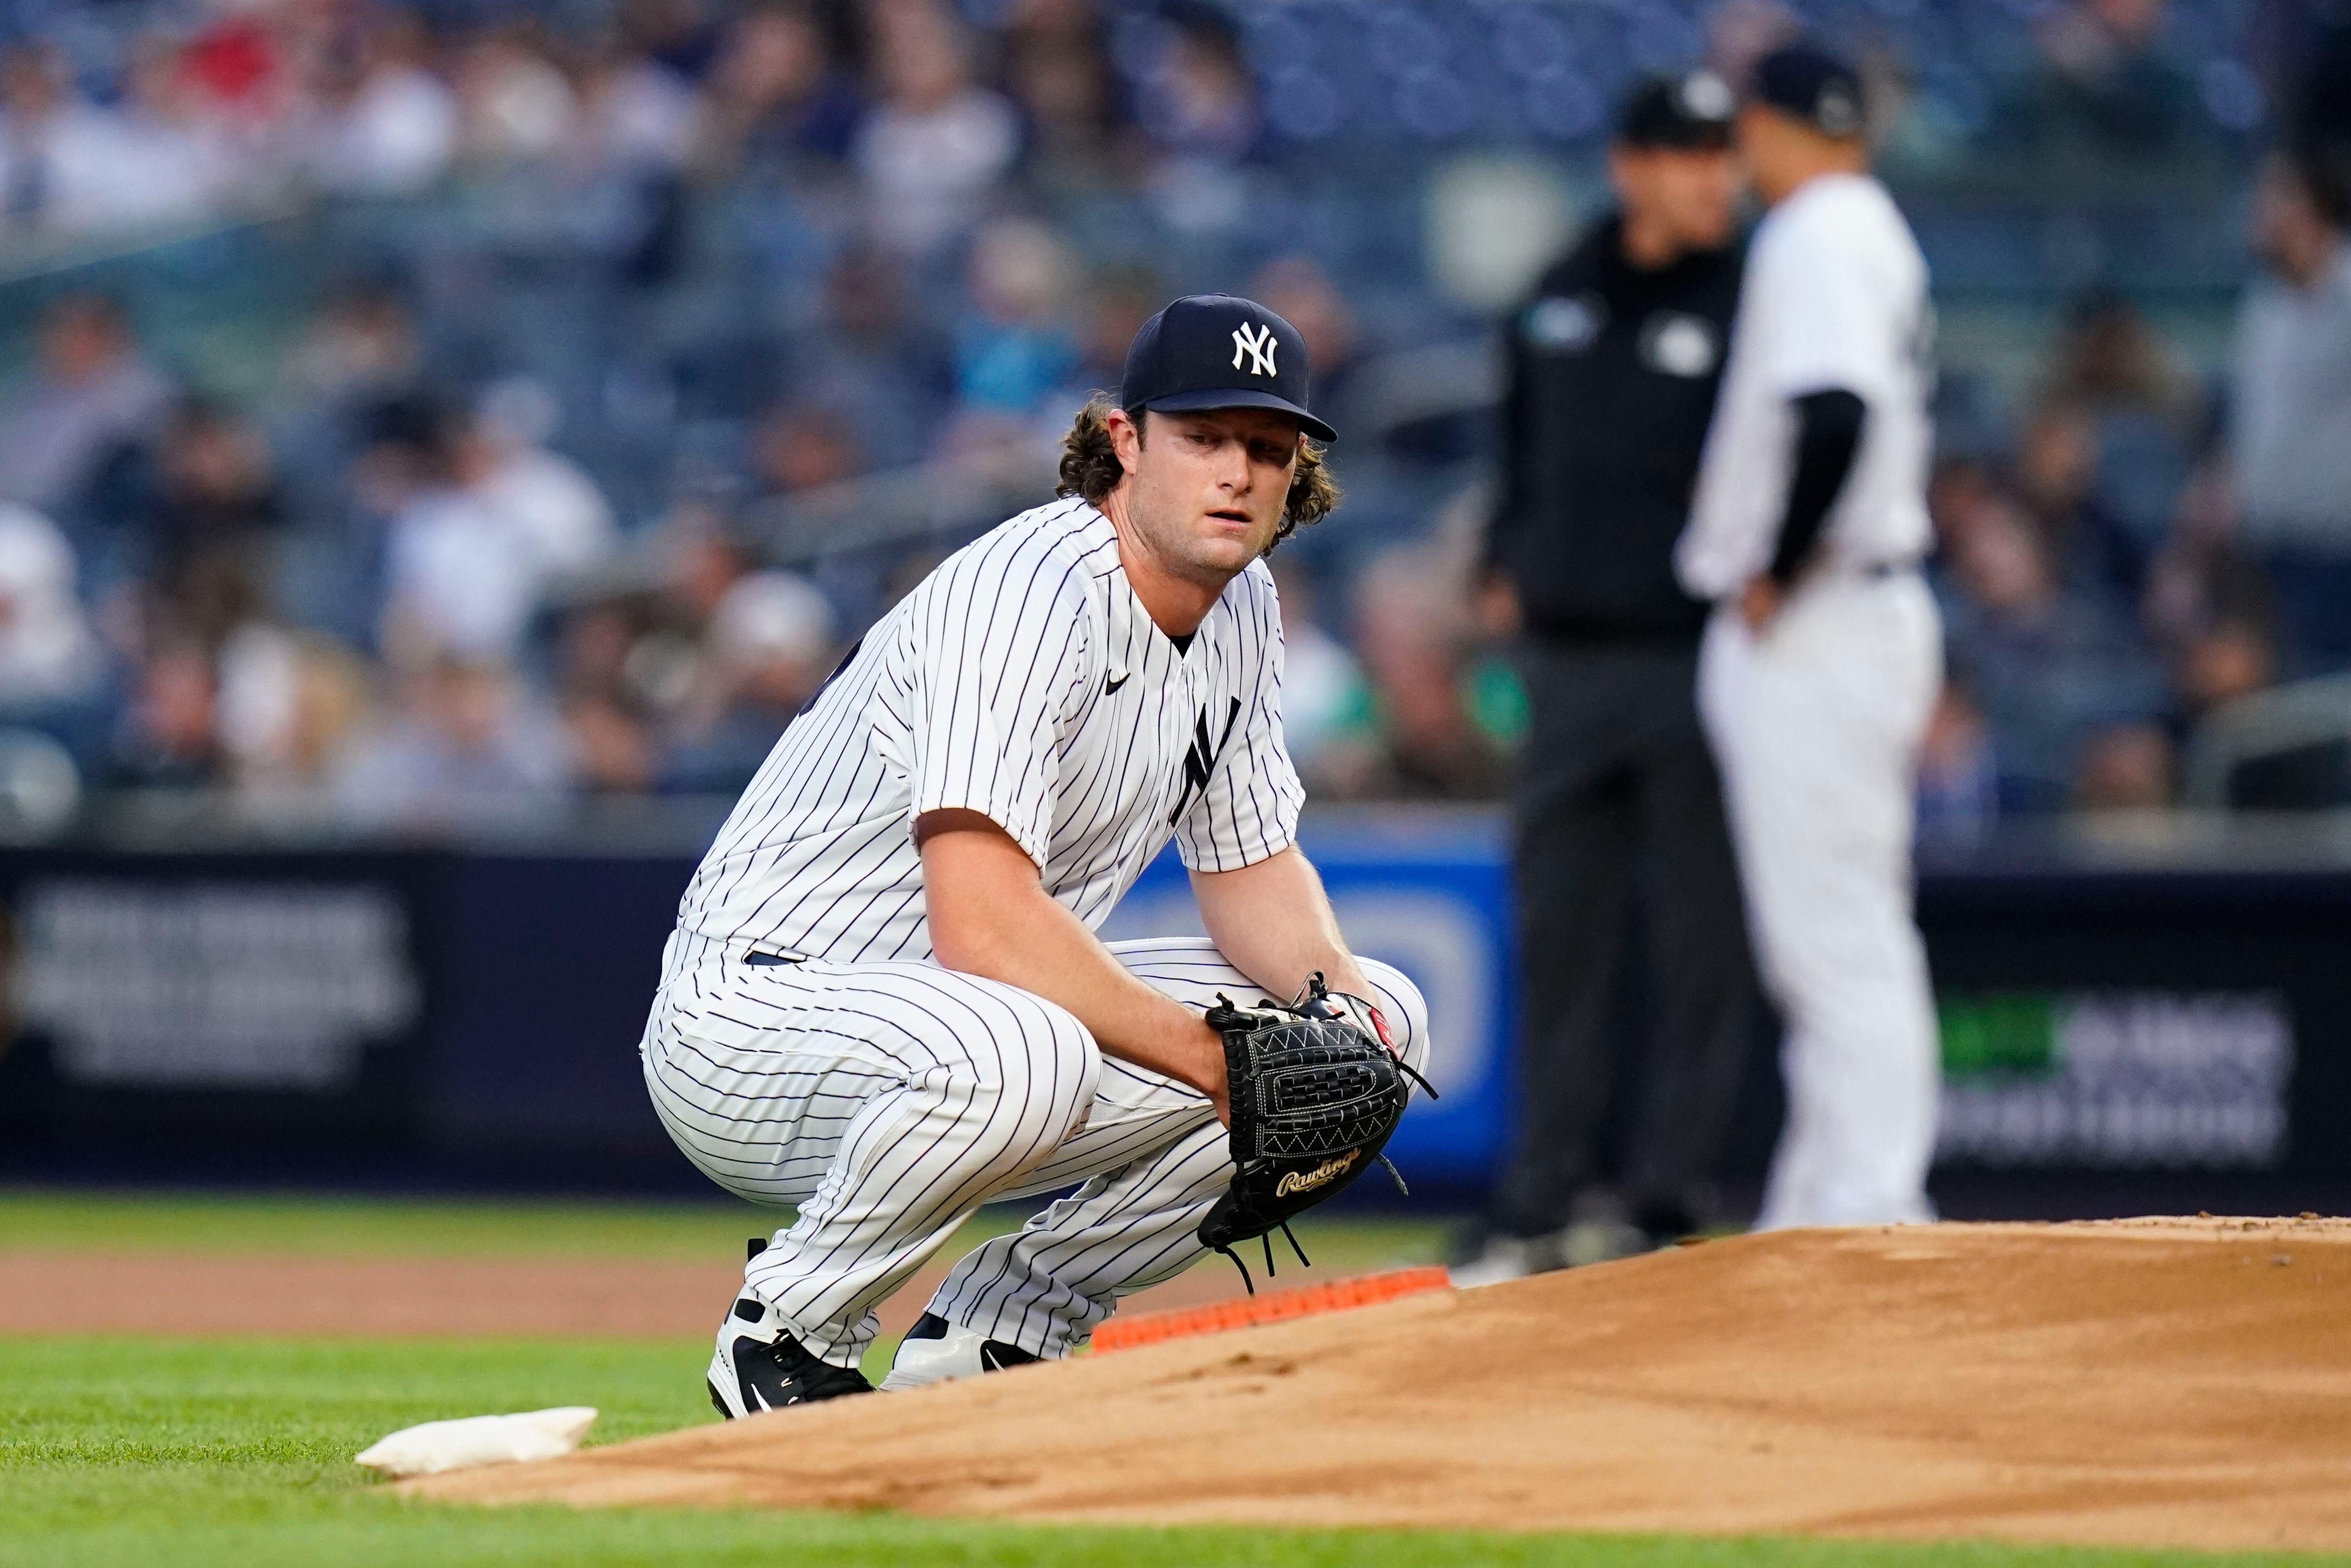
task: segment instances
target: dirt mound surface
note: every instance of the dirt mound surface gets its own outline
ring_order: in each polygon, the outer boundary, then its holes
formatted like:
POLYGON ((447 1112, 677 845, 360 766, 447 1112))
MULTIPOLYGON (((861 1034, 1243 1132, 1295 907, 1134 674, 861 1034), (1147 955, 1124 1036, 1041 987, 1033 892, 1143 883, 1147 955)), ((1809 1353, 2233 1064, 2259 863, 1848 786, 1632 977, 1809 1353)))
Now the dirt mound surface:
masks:
POLYGON ((1033 1519, 1999 1538, 2213 1547, 2351 1546, 2351 1222, 2204 1219, 1817 1231, 1746 1238, 1472 1291, 1434 1293, 1362 1311, 705 1427, 537 1465, 504 1467, 410 1484, 422 1496, 466 1500, 818 1506, 1033 1519))

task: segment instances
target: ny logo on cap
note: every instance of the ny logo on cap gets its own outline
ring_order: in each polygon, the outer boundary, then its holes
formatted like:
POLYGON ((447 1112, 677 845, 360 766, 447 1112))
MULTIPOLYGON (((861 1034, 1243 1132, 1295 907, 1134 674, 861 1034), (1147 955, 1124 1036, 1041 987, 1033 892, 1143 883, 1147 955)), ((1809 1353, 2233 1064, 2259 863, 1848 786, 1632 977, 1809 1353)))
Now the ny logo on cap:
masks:
POLYGON ((1249 373, 1270 377, 1277 374, 1274 355, 1278 346, 1270 324, 1258 327, 1253 336, 1249 323, 1244 323, 1233 330, 1232 337, 1235 346, 1232 369, 1242 369, 1244 355, 1249 360, 1249 373))

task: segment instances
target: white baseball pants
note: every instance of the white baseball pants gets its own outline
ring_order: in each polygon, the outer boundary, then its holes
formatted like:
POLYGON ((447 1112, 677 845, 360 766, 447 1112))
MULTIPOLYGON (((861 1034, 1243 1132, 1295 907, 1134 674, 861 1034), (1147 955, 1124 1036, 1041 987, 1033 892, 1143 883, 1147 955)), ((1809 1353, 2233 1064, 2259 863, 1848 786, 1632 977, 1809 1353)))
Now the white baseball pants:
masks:
POLYGON ((1759 639, 1730 603, 1717 610, 1705 636, 1699 665, 1699 707, 1721 768, 1759 965, 1783 1013, 1787 1120, 1771 1168, 1758 1228, 1932 1220, 1924 1184, 1934 1145, 1939 1073, 1938 1027, 1922 942, 1913 918, 1912 849, 1916 757, 1941 684, 1938 613, 1917 572, 1877 577, 1828 576, 1802 585, 1759 639))
MULTIPOLYGON (((741 954, 681 933, 673 936, 642 1051, 653 1103, 681 1150, 720 1186, 755 1202, 799 1205, 797 1218, 746 1270, 746 1291, 768 1304, 810 1351, 838 1364, 856 1365, 876 1332, 872 1309, 903 1284, 984 1201, 1077 1189, 963 1260, 932 1297, 930 1311, 1041 1356, 1063 1356, 1112 1314, 1121 1296, 1172 1278, 1203 1256, 1196 1228, 1232 1176, 1226 1134, 1205 1097, 1174 1081, 1104 1056, 1071 1013, 1020 988, 921 962, 749 964, 741 954)), ((1263 994, 1201 937, 1110 944, 1122 964, 1162 992, 1199 1009, 1222 992, 1245 1004, 1263 994)), ((1426 1008, 1416 987, 1391 966, 1359 960, 1407 1061, 1426 1070, 1426 1008)))

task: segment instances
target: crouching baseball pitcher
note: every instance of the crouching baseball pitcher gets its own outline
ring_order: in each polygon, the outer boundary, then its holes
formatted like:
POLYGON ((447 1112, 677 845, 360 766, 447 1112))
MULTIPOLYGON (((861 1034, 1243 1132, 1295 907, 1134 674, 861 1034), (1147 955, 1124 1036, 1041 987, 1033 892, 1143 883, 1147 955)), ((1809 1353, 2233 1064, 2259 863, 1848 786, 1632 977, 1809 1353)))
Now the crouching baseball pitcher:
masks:
POLYGON ((1265 554, 1337 500, 1316 444, 1334 433, 1309 411, 1305 345, 1290 324, 1247 299, 1181 298, 1146 324, 1131 348, 1119 396, 1090 403, 1067 438, 1061 500, 1014 517, 948 559, 872 630, 773 749, 684 895, 641 1051, 653 1103, 684 1154, 726 1189, 799 1211, 754 1259, 718 1333, 708 1385, 726 1416, 871 1390, 856 1367, 876 1328, 872 1312, 986 1200, 1076 1189, 956 1266, 900 1350, 884 1388, 902 1388, 1069 1354, 1132 1291, 1174 1277, 1207 1250, 1263 1234, 1362 1173, 1394 1127, 1427 1055, 1426 1005, 1400 972, 1348 953, 1315 872, 1293 843, 1302 791, 1282 742, 1280 620, 1265 554), (1092 931, 1172 836, 1187 869, 1208 937, 1103 944, 1092 931))

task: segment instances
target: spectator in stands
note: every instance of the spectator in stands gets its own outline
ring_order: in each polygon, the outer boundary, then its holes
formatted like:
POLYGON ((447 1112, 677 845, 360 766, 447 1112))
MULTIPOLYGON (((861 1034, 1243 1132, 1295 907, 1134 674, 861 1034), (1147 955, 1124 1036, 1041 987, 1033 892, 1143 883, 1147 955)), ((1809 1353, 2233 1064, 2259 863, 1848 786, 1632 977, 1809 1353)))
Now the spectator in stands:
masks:
POLYGON ((2346 240, 2351 212, 2330 184, 2314 180, 2298 162, 2280 158, 2265 168, 2256 202, 2256 245, 2267 274, 2249 286, 2238 322, 2232 380, 2231 445, 2241 538, 2269 568, 2285 667, 2294 675, 2351 668, 2351 246, 2346 240))
POLYGON ((1260 154, 1265 138, 1265 119, 1257 79, 1249 68, 1232 22, 1223 11, 1196 0, 1169 6, 1173 37, 1142 82, 1137 103, 1137 122, 1156 157, 1149 183, 1160 214, 1178 233, 1218 234, 1240 228, 1248 214, 1247 187, 1240 172, 1260 154))
POLYGON ((877 237, 905 255, 927 257, 965 230, 980 214, 985 198, 1011 164, 1018 150, 1019 128, 1013 110, 1002 97, 973 82, 970 45, 951 11, 937 0, 892 0, 872 10, 873 69, 879 101, 859 128, 852 156, 864 190, 867 225, 877 237))
POLYGON ((207 117, 245 142, 263 139, 283 127, 302 93, 295 62, 316 50, 326 8, 216 6, 199 13, 192 32, 180 32, 175 16, 173 36, 185 38, 177 54, 177 70, 207 117))
MULTIPOLYGON (((2196 731, 2213 714, 2274 684, 2279 672, 2273 597, 2266 574, 2239 539, 2229 465, 2221 455, 2209 452, 2183 489, 2171 532, 2150 565, 2143 604, 2145 623, 2169 666, 2177 727, 2193 746, 2196 731)), ((2259 783, 2242 778, 2223 787, 2233 803, 2291 806, 2330 804, 2337 798, 2339 781, 2325 768, 2317 777, 2291 761, 2282 776, 2273 770, 2259 783)))
MULTIPOLYGON (((773 528, 786 514, 792 500, 860 476, 868 466, 858 432, 841 411, 819 403, 783 404, 768 412, 753 430, 750 457, 758 499, 745 515, 746 525, 758 531, 773 528)), ((878 617, 894 600, 888 592, 888 580, 904 550, 898 542, 885 538, 878 542, 845 541, 825 553, 810 570, 828 599, 843 618, 860 627, 878 617)))
POLYGON ((82 99, 73 90, 66 61, 45 41, 13 44, 0 57, 0 232, 12 235, 77 234, 105 226, 120 174, 123 140, 112 116, 82 99))
POLYGON ((2304 21, 2313 25, 2313 34, 2292 58, 2301 68, 2299 90, 2291 110, 2288 133, 2294 156, 2322 209, 2339 214, 2351 206, 2351 16, 2314 7, 2304 21))
POLYGON ((340 414, 363 414, 390 401, 415 392, 426 357, 414 318, 399 290, 381 278, 358 277, 340 284, 285 360, 282 377, 289 402, 313 408, 322 405, 340 414))
POLYGON ((267 443, 254 423, 221 404, 193 398, 181 403, 150 444, 124 451, 95 490, 116 549, 115 564, 142 584, 152 619, 215 650, 235 626, 267 614, 275 605, 271 555, 287 518, 267 443))
POLYGON ((696 689, 686 704, 663 774, 664 788, 680 792, 738 793, 749 782, 784 729, 815 694, 837 658, 831 612, 822 593, 805 579, 781 570, 747 575, 731 588, 711 621, 708 652, 696 689))
POLYGON ((490 169, 549 158, 563 147, 578 123, 580 104, 572 84, 550 57, 548 43, 537 24, 523 20, 495 28, 475 40, 465 52, 456 78, 460 105, 460 153, 464 161, 490 169))
POLYGON ((430 42, 414 13, 393 5, 340 33, 319 55, 311 83, 311 104, 294 138, 295 155, 313 183, 329 193, 383 197, 412 196, 426 191, 444 174, 455 156, 460 131, 460 107, 456 93, 426 66, 430 42))
POLYGON ((1390 789, 1413 797, 1489 798, 1500 785, 1502 758, 1494 737, 1482 727, 1468 698, 1473 633, 1461 572, 1434 543, 1395 547, 1377 557, 1358 574, 1353 586, 1353 641, 1373 688, 1375 709, 1387 754, 1390 789))
POLYGON ((2154 726, 2166 715, 2167 698, 2159 667, 2128 618, 2095 596, 2067 589, 2048 545, 2025 507, 1988 476, 1947 467, 1929 492, 1941 553, 1936 581, 1946 621, 1950 668, 1980 705, 2001 781, 2001 811, 2056 810, 2068 803, 2093 748, 2110 729, 2154 726))
POLYGON ((1017 9, 1003 43, 1003 74, 1008 92, 1019 111, 1024 133, 1024 162, 1030 182, 1050 193, 1079 193, 1128 185, 1139 171, 1141 151, 1134 142, 1122 90, 1109 58, 1104 25, 1091 0, 1028 0, 1017 9))
POLYGON ((259 188, 265 170, 250 156, 240 160, 220 128, 203 112, 198 84, 183 71, 178 48, 167 37, 152 32, 134 39, 126 72, 124 99, 112 122, 111 177, 94 194, 92 226, 113 228, 156 227, 198 222, 228 206, 242 192, 259 188))
POLYGON ((155 647, 137 674, 134 697, 120 726, 110 755, 98 775, 102 785, 118 789, 185 789, 209 787, 225 779, 226 759, 217 735, 217 681, 212 656, 206 649, 188 640, 168 640, 155 647))
POLYGON ((611 696, 592 695, 574 697, 564 704, 562 717, 575 762, 577 786, 589 793, 604 796, 639 795, 651 790, 658 781, 661 758, 653 729, 637 711, 611 696))
POLYGON ((2171 804, 2176 792, 2177 752, 2170 737, 2164 726, 2152 721, 2117 724, 2090 735, 2078 759, 2071 805, 2092 811, 2156 810, 2171 804))
POLYGON ((559 691, 564 724, 570 736, 580 787, 599 794, 642 793, 657 784, 661 761, 660 736, 692 688, 701 653, 695 638, 658 617, 662 606, 651 592, 633 587, 573 608, 563 619, 559 691))
POLYGON ((515 379, 494 387, 478 413, 444 410, 418 452, 419 469, 392 510, 387 549, 388 595, 381 637, 387 654, 411 667, 442 653, 500 661, 516 659, 536 611, 606 564, 618 542, 611 511, 601 494, 579 466, 538 444, 555 417, 551 401, 536 382, 515 379))
POLYGON ((2145 575, 2148 546, 2106 508, 2096 486, 2103 465, 2099 422, 2085 404, 2061 402, 2046 404, 2034 413, 2019 437, 2015 477, 2018 497, 2032 513, 2036 530, 2055 562, 2058 574, 2068 591, 2099 601, 2109 614, 2132 618, 2145 575))
POLYGON ((559 690, 567 704, 592 699, 632 706, 647 697, 674 704, 683 692, 648 693, 636 677, 646 671, 633 661, 649 624, 649 593, 632 586, 571 607, 563 619, 559 640, 559 690))
POLYGON ((795 401, 819 403, 841 410, 874 465, 886 468, 913 465, 928 454, 953 400, 955 373, 952 345, 910 298, 904 265, 885 252, 853 244, 836 256, 826 273, 822 313, 815 330, 792 357, 790 379, 795 401))
POLYGON ((0 497, 22 501, 72 526, 72 514, 98 465, 124 444, 139 442, 155 428, 172 402, 171 383, 144 358, 124 308, 114 298, 91 292, 63 295, 46 308, 38 329, 35 372, 0 402, 0 497))
POLYGON ((2100 289, 2078 301, 2053 358, 2043 404, 2077 410, 2087 422, 2087 473, 2081 476, 2085 497, 2115 532, 2109 543, 2119 553, 2106 560, 2127 592, 2137 595, 2147 564, 2172 523, 2188 475, 2201 399, 2191 379, 2179 369, 2173 348, 2129 298, 2100 289))
POLYGON ((270 419, 272 441, 282 456, 289 485, 306 509, 327 512, 339 502, 351 462, 375 430, 383 408, 415 396, 422 384, 427 357, 416 319, 401 292, 384 279, 360 277, 339 284, 280 362, 270 419))
POLYGON ((674 727, 692 698, 710 687, 710 629, 718 608, 750 570, 747 553, 728 530, 725 517, 705 501, 686 501, 662 521, 643 553, 653 568, 652 581, 618 580, 605 593, 572 607, 563 617, 559 643, 559 691, 585 783, 601 790, 642 789, 657 780, 663 736, 674 727))
POLYGON ((538 572, 541 597, 584 580, 607 564, 618 547, 618 531, 611 506, 597 485, 579 465, 547 446, 561 413, 553 393, 538 381, 514 376, 495 383, 482 397, 475 416, 460 434, 459 467, 479 502, 503 517, 528 541, 538 572))
POLYGON ((750 552, 724 513, 707 504, 690 503, 678 506, 663 523, 654 547, 661 562, 661 597, 664 618, 698 643, 705 637, 718 609, 733 589, 752 571, 750 552))
POLYGON ((507 664, 451 652, 433 659, 409 681, 402 711, 389 727, 361 742, 336 785, 340 815, 355 827, 410 835, 542 825, 560 812, 574 766, 570 742, 559 722, 529 701, 507 664))
POLYGON ((1067 242, 1048 225, 1028 219, 1006 218, 988 223, 975 235, 968 269, 970 306, 956 331, 956 376, 959 415, 1024 424, 1045 411, 1051 395, 1066 385, 1078 362, 1078 344, 1071 311, 1080 300, 1081 268, 1067 242))
MULTIPOLYGON (((583 261, 599 256, 609 262, 615 280, 634 290, 653 290, 671 281, 686 260, 687 225, 685 168, 700 138, 701 102, 676 71, 617 44, 593 52, 577 72, 577 111, 545 178, 561 191, 561 199, 576 215, 572 237, 583 261)), ((647 423, 660 423, 663 411, 654 411, 647 423)))
POLYGON ((750 444, 750 465, 754 481, 764 498, 778 499, 841 482, 858 475, 866 467, 855 432, 841 412, 819 403, 781 404, 766 412, 754 427, 750 444))
POLYGON ((320 798, 344 764, 349 747, 365 722, 369 698, 367 671, 356 655, 324 637, 272 624, 254 622, 230 636, 220 655, 216 729, 235 788, 249 805, 277 815, 314 816, 326 802, 320 798))
POLYGON ((580 76, 578 124, 562 149, 565 160, 578 170, 639 177, 674 173, 684 169, 703 140, 703 105, 690 84, 670 68, 626 47, 612 45, 593 55, 580 76))
POLYGON ((2067 0, 2044 11, 2035 31, 2043 57, 2034 68, 2009 86, 1993 113, 1994 146, 2029 153, 2043 178, 2068 173, 2108 181, 2119 172, 2176 167, 2210 152, 2211 122, 2204 113, 2195 82, 2163 47, 2167 0, 2067 0))
POLYGON ((731 22, 706 89, 706 112, 697 162, 706 174, 718 175, 742 171, 774 172, 839 164, 849 156, 864 107, 853 78, 836 65, 822 25, 806 0, 768 0, 743 12, 731 22))
POLYGON ((76 595, 77 564, 64 535, 47 517, 18 503, 0 503, 0 724, 21 723, 43 712, 87 698, 93 693, 102 672, 99 646, 76 595))
POLYGON ((479 489, 490 471, 490 452, 465 413, 444 409, 412 447, 413 468, 406 475, 387 476, 398 488, 391 511, 386 543, 386 595, 377 638, 382 651, 397 668, 418 671, 447 659, 503 665, 517 657, 547 578, 539 543, 479 489))
POLYGON ((1917 841, 1922 852, 1970 850, 1979 844, 1996 822, 1999 813, 1998 775, 1981 711, 1961 680, 1947 679, 1922 741, 1917 782, 1917 841))
POLYGON ((622 0, 612 8, 615 34, 631 50, 697 88, 708 79, 722 42, 721 25, 725 14, 699 0, 622 0))
POLYGON ((2235 673, 2210 688, 2181 675, 2181 689, 2192 716, 2217 702, 2268 684, 2275 675, 2274 613, 2268 577, 2240 539, 2233 476, 2217 430, 2208 433, 2208 447, 2180 493, 2170 531, 2150 564, 2142 606, 2144 621, 2155 643, 2185 667, 2196 662, 2195 647, 2204 638, 2223 635, 2238 645, 2238 651, 2223 655, 2215 669, 2235 673), (2240 674, 2258 665, 2262 674, 2252 685, 2241 685, 2240 674), (2199 702, 2196 691, 2226 689, 2226 695, 2199 702), (2261 651, 2249 664, 2245 656, 2257 644, 2261 651))
POLYGON ((1373 793, 1385 774, 1371 689, 1356 656, 1318 623, 1314 575, 1301 570, 1287 554, 1275 557, 1271 566, 1279 587, 1284 654, 1282 685, 1284 740, 1311 799, 1355 799, 1373 793))
POLYGON ((1247 162, 1259 152, 1265 131, 1263 111, 1254 75, 1249 68, 1232 21, 1219 8, 1195 1, 1167 7, 1174 26, 1166 47, 1144 82, 1140 105, 1142 129, 1165 157, 1231 168, 1247 162))

